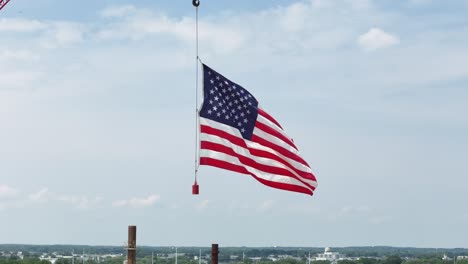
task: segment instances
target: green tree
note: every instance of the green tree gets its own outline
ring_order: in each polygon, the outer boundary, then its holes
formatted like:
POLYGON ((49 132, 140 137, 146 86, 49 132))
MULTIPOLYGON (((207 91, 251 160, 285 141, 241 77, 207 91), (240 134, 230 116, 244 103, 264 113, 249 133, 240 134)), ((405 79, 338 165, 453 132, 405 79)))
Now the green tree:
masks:
POLYGON ((356 264, 358 263, 352 260, 340 260, 339 259, 338 264, 356 264))
POLYGON ((252 264, 253 262, 250 258, 246 257, 241 263, 248 264, 252 264))
POLYGON ((317 260, 319 261, 314 261, 313 264, 331 264, 331 262, 327 260, 317 260))
POLYGON ((297 264, 302 263, 292 258, 284 258, 286 259, 282 259, 275 262, 275 263, 280 264, 297 264))
POLYGON ((403 261, 402 260, 399 256, 390 256, 386 258, 383 262, 383 264, 402 264, 403 261))
POLYGON ((378 259, 372 258, 361 258, 356 262, 359 264, 376 264, 380 261, 378 259))
POLYGON ((85 264, 97 264, 99 263, 95 260, 93 259, 89 259, 85 261, 85 264))
POLYGON ((61 259, 57 259, 55 263, 56 264, 70 264, 72 262, 71 259, 59 258, 61 259))

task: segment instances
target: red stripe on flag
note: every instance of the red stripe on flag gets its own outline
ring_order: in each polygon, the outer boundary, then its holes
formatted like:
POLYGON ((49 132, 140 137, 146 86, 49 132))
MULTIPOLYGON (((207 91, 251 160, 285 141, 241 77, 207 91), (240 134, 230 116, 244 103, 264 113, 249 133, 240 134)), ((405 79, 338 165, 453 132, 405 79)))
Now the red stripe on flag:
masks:
POLYGON ((283 129, 281 125, 280 125, 278 121, 277 121, 270 115, 262 109, 261 108, 257 108, 258 110, 258 114, 262 115, 264 117, 272 122, 282 129, 283 129))
POLYGON ((228 162, 223 161, 211 158, 201 157, 200 162, 201 165, 207 165, 229 170, 234 171, 239 173, 248 174, 254 177, 258 181, 263 184, 267 186, 279 189, 290 191, 302 193, 310 195, 313 195, 313 191, 309 189, 300 186, 287 184, 283 183, 268 181, 260 178, 249 172, 241 166, 235 165, 228 162))
POLYGON ((314 186, 310 185, 311 184, 305 182, 290 171, 283 168, 267 165, 259 163, 252 159, 239 154, 235 152, 232 148, 219 144, 211 142, 205 141, 201 141, 201 149, 206 149, 224 153, 234 157, 238 158, 241 163, 258 170, 268 173, 285 176, 293 178, 297 180, 308 187, 314 190, 314 186))
POLYGON ((255 135, 252 135, 251 141, 270 148, 289 158, 298 162, 308 167, 310 167, 301 157, 287 150, 260 137, 255 135))
POLYGON ((244 140, 244 139, 234 136, 226 132, 209 126, 203 125, 201 125, 200 132, 203 133, 215 135, 228 140, 232 143, 237 145, 240 146, 247 148, 247 146, 244 140))
MULTIPOLYGON (((316 180, 315 176, 311 173, 305 172, 297 169, 288 162, 278 156, 266 151, 256 149, 248 148, 248 149, 252 154, 253 155, 260 157, 268 158, 277 161, 293 170, 299 175, 303 178, 306 179, 316 181, 316 180)), ((314 188, 315 189, 316 188, 312 186, 312 188, 314 188)))
POLYGON ((294 143, 288 138, 276 130, 262 123, 257 121, 255 125, 255 127, 256 127, 269 134, 278 138, 286 143, 295 149, 298 150, 294 143))
MULTIPOLYGON (((201 133, 213 135, 223 138, 238 146, 242 147, 246 149, 253 155, 257 156, 271 159, 279 162, 287 166, 293 170, 298 174, 305 179, 316 181, 315 176, 311 173, 305 172, 297 169, 288 162, 276 155, 267 151, 257 149, 248 147, 244 140, 240 138, 218 129, 204 125, 201 125, 201 133)), ((290 152, 283 149, 286 152, 291 154, 285 155, 280 152, 280 153, 289 158, 293 160, 298 161, 294 158, 291 157, 296 155, 290 152)), ((300 163, 304 165, 303 162, 298 162, 300 163)), ((306 163, 305 166, 309 167, 306 163)))
POLYGON ((216 159, 205 157, 201 157, 200 160, 200 165, 208 165, 220 168, 225 169, 236 172, 244 174, 250 174, 244 167, 230 163, 225 161, 221 161, 216 159))

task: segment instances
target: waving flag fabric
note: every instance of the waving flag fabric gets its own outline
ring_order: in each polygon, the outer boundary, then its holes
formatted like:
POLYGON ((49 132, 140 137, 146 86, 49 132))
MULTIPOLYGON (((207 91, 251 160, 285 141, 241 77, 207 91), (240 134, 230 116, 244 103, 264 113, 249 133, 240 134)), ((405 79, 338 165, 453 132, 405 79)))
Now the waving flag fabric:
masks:
POLYGON ((253 176, 257 180, 265 185, 275 188, 312 195, 318 184, 308 164, 301 156, 293 140, 286 135, 281 126, 276 120, 262 109, 254 96, 241 86, 229 80, 206 65, 203 65, 204 83, 204 100, 200 113, 200 164, 212 166, 253 176))

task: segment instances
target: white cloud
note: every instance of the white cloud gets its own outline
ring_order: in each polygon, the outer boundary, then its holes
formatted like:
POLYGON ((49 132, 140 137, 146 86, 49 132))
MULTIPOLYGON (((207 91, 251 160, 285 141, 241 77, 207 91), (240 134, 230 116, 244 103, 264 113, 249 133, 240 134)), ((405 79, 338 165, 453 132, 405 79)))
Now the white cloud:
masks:
POLYGON ((5 72, 0 72, 0 90, 20 87, 24 88, 25 87, 29 87, 33 84, 37 82, 37 80, 41 77, 43 73, 39 72, 31 71, 3 71, 5 72))
POLYGON ((418 6, 423 5, 427 5, 433 2, 431 1, 433 0, 409 0, 409 5, 418 6))
POLYGON ((204 200, 200 202, 197 206, 198 209, 201 210, 206 209, 208 206, 210 202, 209 200, 204 200))
POLYGON ((84 35, 87 30, 85 26, 81 24, 77 23, 67 22, 55 22, 51 23, 41 39, 41 43, 43 47, 48 48, 54 48, 71 45, 84 41, 84 35))
POLYGON ((43 188, 37 192, 33 193, 29 195, 29 200, 34 203, 35 202, 59 202, 71 205, 79 209, 89 209, 95 206, 102 201, 102 197, 89 198, 84 195, 79 196, 75 195, 59 194, 52 192, 47 188, 43 188))
MULTIPOLYGON (((193 45, 195 34, 194 35, 195 21, 192 17, 173 18, 161 13, 155 13, 150 10, 144 9, 137 9, 131 6, 114 7, 104 11, 104 15, 119 17, 121 20, 112 21, 96 33, 97 37, 102 40, 123 39, 139 40, 154 35, 160 35, 172 37, 184 44, 193 45)), ((231 25, 224 23, 224 24, 207 22, 202 20, 199 24, 200 31, 199 36, 200 41, 205 45, 213 48, 217 51, 224 52, 228 52, 240 48, 245 42, 245 29, 236 28, 231 25)))
POLYGON ((5 18, 0 20, 0 32, 27 33, 38 33, 31 35, 20 35, 18 39, 27 38, 29 42, 34 41, 39 41, 39 43, 42 47, 53 48, 70 45, 83 41, 85 32, 88 30, 84 24, 68 21, 44 21, 15 18, 5 18))
MULTIPOLYGON (((279 6, 256 13, 243 13, 218 17, 201 18, 199 22, 199 38, 201 49, 216 54, 229 54, 241 51, 247 57, 247 52, 255 54, 269 54, 283 52, 301 54, 304 50, 325 49, 335 50, 339 46, 348 45, 354 41, 349 21, 356 14, 366 13, 372 5, 369 0, 328 0, 326 1, 298 1, 286 6, 279 6), (338 12, 343 12, 347 15, 333 19, 329 17, 338 12)), ((193 17, 171 17, 153 10, 124 5, 111 7, 102 12, 102 16, 116 18, 106 21, 104 26, 100 27, 95 34, 98 39, 109 41, 119 39, 139 40, 157 35, 166 40, 174 40, 184 47, 193 47, 195 22, 193 17)), ((365 20, 361 17, 359 21, 365 20)))
POLYGON ((5 197, 13 197, 17 195, 19 191, 16 189, 8 185, 4 184, 0 184, 0 198, 5 197))
POLYGON ((21 196, 17 195, 19 191, 9 186, 5 185, 0 185, 0 197, 15 197, 2 204, 3 209, 12 208, 22 208, 27 207, 34 206, 38 204, 51 203, 60 203, 72 206, 72 207, 80 209, 90 209, 96 207, 104 199, 98 196, 93 198, 83 195, 75 195, 59 194, 52 192, 47 188, 45 187, 36 192, 31 193, 27 196, 21 196))
POLYGON ((321 9, 332 8, 336 8, 340 9, 343 7, 350 7, 351 9, 358 10, 362 10, 370 8, 372 5, 372 1, 370 0, 311 0, 311 6, 315 8, 321 9))
POLYGON ((5 48, 1 48, 0 46, 0 61, 18 60, 20 61, 33 62, 38 61, 40 57, 39 55, 28 50, 12 50, 5 48))
POLYGON ((160 200, 160 196, 158 195, 152 194, 145 198, 133 198, 126 200, 118 200, 113 202, 112 205, 114 207, 124 207, 126 206, 134 208, 139 208, 151 206, 153 205, 160 200))
POLYGON ((368 32, 358 37, 357 42, 359 46, 365 50, 372 51, 377 49, 386 48, 400 43, 398 36, 387 33, 381 29, 377 28, 371 28, 368 32))
POLYGON ((314 8, 329 8, 329 7, 333 6, 333 1, 325 0, 312 0, 311 3, 314 8))
POLYGON ((347 0, 345 1, 353 7, 353 8, 359 10, 371 8, 372 4, 371 0, 347 0))
POLYGON ((115 6, 106 8, 101 12, 101 16, 108 18, 115 17, 122 17, 127 15, 137 10, 136 9, 133 5, 123 5, 121 6, 115 6))
POLYGON ((128 203, 128 201, 126 200, 117 200, 113 202, 112 205, 114 207, 122 207, 127 205, 128 203))
POLYGON ((52 192, 47 188, 43 188, 26 196, 20 196, 18 190, 7 185, 0 185, 0 198, 11 198, 0 201, 0 210, 4 210, 14 208, 28 208, 40 205, 52 206, 54 204, 63 204, 68 207, 83 210, 91 209, 97 207, 104 198, 98 196, 93 198, 83 195, 71 195, 59 194, 52 192))
POLYGON ((42 30, 48 27, 47 26, 46 24, 37 20, 30 20, 18 18, 3 18, 1 19, 0 20, 0 32, 2 31, 23 32, 32 32, 42 30))
POLYGON ((259 206, 257 210, 261 212, 265 212, 268 211, 272 209, 275 203, 273 200, 265 200, 267 201, 263 201, 259 206))
POLYGON ((34 202, 44 202, 48 201, 49 198, 51 194, 48 189, 49 188, 43 188, 37 192, 33 193, 29 195, 29 199, 34 202))
POLYGON ((343 220, 341 219, 350 218, 354 218, 356 217, 361 218, 365 216, 366 217, 370 217, 370 215, 374 210, 370 207, 367 205, 359 205, 355 206, 347 205, 338 209, 330 211, 329 218, 330 219, 334 221, 343 220))
POLYGON ((280 22, 284 29, 291 32, 298 31, 304 28, 305 24, 305 20, 307 19, 308 11, 309 6, 301 2, 299 2, 291 5, 286 8, 285 7, 284 13, 280 22))
POLYGON ((360 205, 362 206, 346 206, 341 208, 339 214, 340 215, 350 214, 352 213, 357 214, 368 213, 372 210, 371 209, 369 206, 365 205, 360 205))
POLYGON ((89 209, 93 208, 99 204, 103 199, 100 197, 96 197, 91 199, 86 196, 75 196, 63 195, 56 198, 58 201, 73 205, 74 206, 79 209, 89 209))

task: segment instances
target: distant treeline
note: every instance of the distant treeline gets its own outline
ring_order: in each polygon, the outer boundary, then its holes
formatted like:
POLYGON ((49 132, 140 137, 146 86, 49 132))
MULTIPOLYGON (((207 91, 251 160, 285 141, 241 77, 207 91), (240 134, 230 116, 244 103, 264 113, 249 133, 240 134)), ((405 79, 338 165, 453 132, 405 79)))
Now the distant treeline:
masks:
MULTIPOLYGON (((341 260, 336 264, 454 264, 454 261, 445 261, 440 258, 422 258, 404 259, 397 256, 390 256, 381 259, 371 258, 361 258, 358 260, 341 260)), ((265 258, 258 261, 254 261, 246 257, 244 260, 234 260, 222 261, 220 258, 220 263, 241 264, 304 264, 309 262, 304 258, 291 258, 281 259, 274 262, 271 260, 265 258)), ((0 264, 51 264, 48 261, 30 257, 22 259, 11 257, 0 257, 0 264)), ((137 258, 137 264, 152 264, 154 260, 154 264, 174 264, 174 259, 170 259, 157 257, 153 259, 149 256, 141 258, 137 258)), ((115 257, 113 258, 105 258, 98 261, 89 259, 84 262, 84 264, 122 264, 126 257, 115 257)), ((178 260, 178 264, 198 264, 198 261, 186 256, 181 256, 178 260)), ((73 264, 72 260, 70 259, 61 258, 56 261, 55 264, 73 264)), ((456 264, 468 264, 468 259, 455 261, 456 264)), ((332 264, 328 261, 314 261, 313 264, 332 264)), ((82 262, 79 258, 75 258, 74 264, 81 264, 82 262)), ((208 257, 207 263, 212 264, 208 257)))
MULTIPOLYGON (((463 255, 468 256, 468 249, 460 248, 423 248, 397 247, 377 246, 375 247, 333 247, 332 250, 342 253, 349 257, 365 257, 380 258, 388 256, 398 256, 404 258, 441 258, 444 254, 450 257, 463 255)), ((34 257, 42 253, 56 253, 62 255, 80 254, 84 251, 87 254, 114 254, 127 253, 123 247, 111 246, 66 245, 31 245, 9 244, 1 244, 0 251, 8 252, 11 251, 15 252, 22 251, 24 255, 34 257)), ((260 257, 265 258, 271 255, 288 255, 301 258, 306 257, 310 254, 312 255, 323 252, 325 248, 313 247, 224 247, 220 244, 220 260, 229 258, 232 255, 251 257, 260 257)), ((159 247, 139 246, 137 252, 137 257, 142 258, 142 257, 151 256, 152 252, 156 254, 168 254, 175 253, 175 247, 159 247)), ((178 247, 178 253, 184 253, 189 257, 198 256, 200 251, 203 256, 210 255, 210 247, 178 247)))

